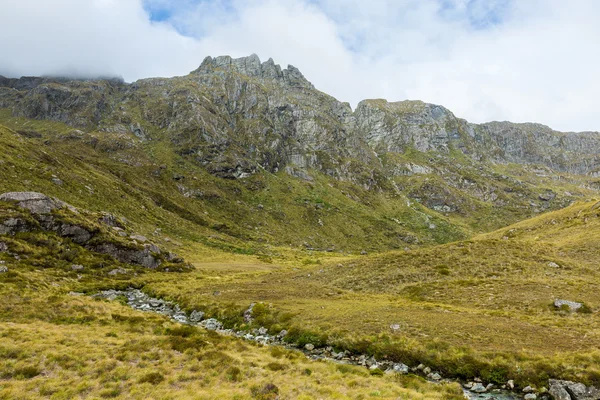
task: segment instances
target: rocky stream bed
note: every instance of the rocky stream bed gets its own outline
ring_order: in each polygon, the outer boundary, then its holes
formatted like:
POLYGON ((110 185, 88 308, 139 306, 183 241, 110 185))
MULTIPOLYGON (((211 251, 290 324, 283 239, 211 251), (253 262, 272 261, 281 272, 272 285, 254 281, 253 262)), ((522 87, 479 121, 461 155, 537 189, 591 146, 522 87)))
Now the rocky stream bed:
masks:
MULTIPOLYGON (((170 317, 173 321, 184 324, 201 327, 225 335, 232 336, 266 345, 274 345, 302 351, 307 357, 313 360, 324 360, 337 363, 362 366, 371 370, 380 370, 387 374, 406 374, 411 373, 425 377, 429 382, 438 383, 452 381, 441 376, 441 374, 422 364, 411 368, 406 364, 376 360, 373 356, 351 354, 346 351, 337 352, 331 347, 316 347, 311 344, 307 344, 303 347, 284 341, 287 331, 283 330, 275 335, 269 334, 266 328, 262 327, 248 331, 236 331, 232 329, 225 329, 222 322, 214 318, 205 318, 205 312, 195 310, 188 314, 175 303, 151 297, 138 289, 128 289, 123 291, 117 290, 104 290, 92 296, 96 298, 115 300, 121 297, 127 298, 127 303, 131 308, 142 311, 158 313, 170 317)), ((549 380, 549 389, 544 388, 540 390, 528 386, 519 391, 515 389, 512 381, 508 381, 501 389, 490 383, 487 384, 476 378, 473 382, 460 382, 466 398, 476 400, 494 399, 499 400, 514 400, 518 399, 531 400, 543 399, 568 400, 600 400, 600 389, 569 381, 549 380)), ((244 313, 245 322, 252 322, 253 303, 244 313)))

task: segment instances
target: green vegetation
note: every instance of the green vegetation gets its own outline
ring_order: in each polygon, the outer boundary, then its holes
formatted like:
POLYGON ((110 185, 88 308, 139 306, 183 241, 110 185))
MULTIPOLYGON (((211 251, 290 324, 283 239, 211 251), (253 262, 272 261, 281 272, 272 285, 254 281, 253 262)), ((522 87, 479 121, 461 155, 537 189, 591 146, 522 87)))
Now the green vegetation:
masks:
MULTIPOLYGON (((419 398, 446 399, 462 397, 458 384, 434 386, 414 376, 398 377, 356 367, 309 361, 298 352, 277 348, 265 348, 190 327, 179 326, 162 317, 130 310, 122 301, 106 302, 83 296, 102 289, 136 287, 158 297, 177 302, 186 310, 201 310, 240 330, 264 326, 273 334, 288 329, 286 340, 299 344, 324 345, 416 365, 423 363, 447 376, 469 379, 478 376, 488 382, 544 385, 549 377, 600 385, 599 287, 600 209, 595 201, 583 201, 563 209, 573 198, 590 199, 595 193, 593 179, 563 174, 559 177, 539 176, 527 166, 491 164, 482 171, 477 164, 450 148, 452 158, 408 149, 403 153, 381 156, 382 168, 399 169, 386 188, 374 190, 314 170, 309 180, 264 170, 244 179, 223 179, 201 167, 193 156, 181 153, 195 138, 170 137, 160 128, 146 128, 152 140, 140 141, 129 133, 101 132, 90 126, 81 132, 61 123, 15 117, 7 109, 0 111, 0 191, 39 191, 80 208, 79 214, 61 210, 53 216, 98 232, 98 240, 125 244, 123 238, 97 221, 104 211, 116 215, 128 234, 142 234, 164 249, 177 252, 194 265, 192 269, 175 270, 171 264, 155 271, 125 264, 39 228, 38 223, 13 204, 0 202, 0 221, 15 216, 28 220, 36 229, 0 238, 10 252, 0 252, 0 259, 9 271, 0 274, 0 398, 276 398, 419 398), (556 297, 584 303, 577 314, 552 307, 556 297), (255 302, 253 324, 244 323, 243 311, 255 302), (558 194, 556 200, 539 200, 548 190, 558 194), (421 172, 408 171, 407 165, 422 167, 421 172), (446 171, 443 178, 426 168, 446 171), (84 270, 73 270, 72 264, 84 265, 84 270), (118 268, 127 273, 108 274, 118 268)), ((349 161, 347 167, 366 173, 358 161, 349 161)), ((158 125, 161 115, 158 103, 152 115, 158 125)), ((404 106, 419 109, 419 103, 404 106)))

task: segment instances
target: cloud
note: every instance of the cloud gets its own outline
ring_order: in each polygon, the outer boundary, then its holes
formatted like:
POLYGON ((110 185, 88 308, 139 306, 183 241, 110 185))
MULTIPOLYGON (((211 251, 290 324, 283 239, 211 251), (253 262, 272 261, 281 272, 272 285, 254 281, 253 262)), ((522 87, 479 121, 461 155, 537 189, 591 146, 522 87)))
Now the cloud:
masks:
POLYGON ((241 56, 257 53, 263 60, 272 57, 277 63, 295 65, 321 90, 353 105, 365 98, 386 98, 390 100, 417 99, 444 105, 459 116, 475 122, 492 120, 537 121, 564 130, 600 130, 600 121, 596 117, 600 77, 595 71, 600 55, 595 49, 600 27, 594 22, 600 14, 600 3, 592 0, 393 0, 172 0, 42 0, 1 0, 0 34, 4 39, 0 73, 14 76, 47 74, 120 75, 129 81, 145 77, 183 75, 194 69, 207 54, 241 56))

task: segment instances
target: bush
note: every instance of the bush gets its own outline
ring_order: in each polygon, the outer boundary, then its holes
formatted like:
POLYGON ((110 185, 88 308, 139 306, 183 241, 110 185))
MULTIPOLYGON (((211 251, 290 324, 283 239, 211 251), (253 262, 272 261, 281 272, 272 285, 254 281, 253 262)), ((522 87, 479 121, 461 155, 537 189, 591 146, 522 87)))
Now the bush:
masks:
POLYGON ((13 376, 17 378, 24 379, 30 379, 41 374, 41 370, 36 366, 27 366, 19 368, 18 368, 14 370, 13 376))
POLYGON ((143 376, 137 381, 140 383, 149 383, 155 385, 156 385, 160 383, 165 379, 163 375, 159 372, 150 372, 143 376))
POLYGON ((287 367, 283 364, 275 362, 270 362, 272 363, 267 364, 266 368, 272 371, 281 371, 286 369, 287 367))
POLYGON ((233 366, 232 365, 226 372, 227 379, 231 381, 237 382, 241 381, 241 372, 240 368, 233 366))
POLYGON ((279 388, 275 385, 271 383, 268 383, 261 387, 259 386, 252 386, 251 391, 252 397, 259 400, 274 400, 278 398, 279 388))

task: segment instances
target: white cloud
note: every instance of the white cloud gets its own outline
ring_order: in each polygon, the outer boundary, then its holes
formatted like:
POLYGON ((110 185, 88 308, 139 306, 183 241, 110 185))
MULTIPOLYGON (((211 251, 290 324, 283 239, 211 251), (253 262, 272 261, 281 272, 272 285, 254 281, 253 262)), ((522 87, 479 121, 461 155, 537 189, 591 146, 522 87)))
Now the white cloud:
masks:
POLYGON ((162 23, 151 23, 140 0, 0 0, 0 35, 3 39, 0 74, 27 75, 74 73, 86 75, 117 74, 129 81, 143 77, 181 75, 193 70, 207 54, 241 56, 257 53, 263 59, 270 57, 284 66, 288 63, 295 65, 320 89, 354 105, 363 98, 383 97, 390 100, 417 99, 444 105, 460 116, 475 122, 491 120, 536 121, 564 130, 600 130, 600 121, 596 117, 600 79, 595 67, 600 61, 600 54, 596 49, 600 28, 595 22, 600 15, 600 2, 593 0, 395 0, 203 0, 146 0, 146 6, 170 10, 172 16, 162 23))

